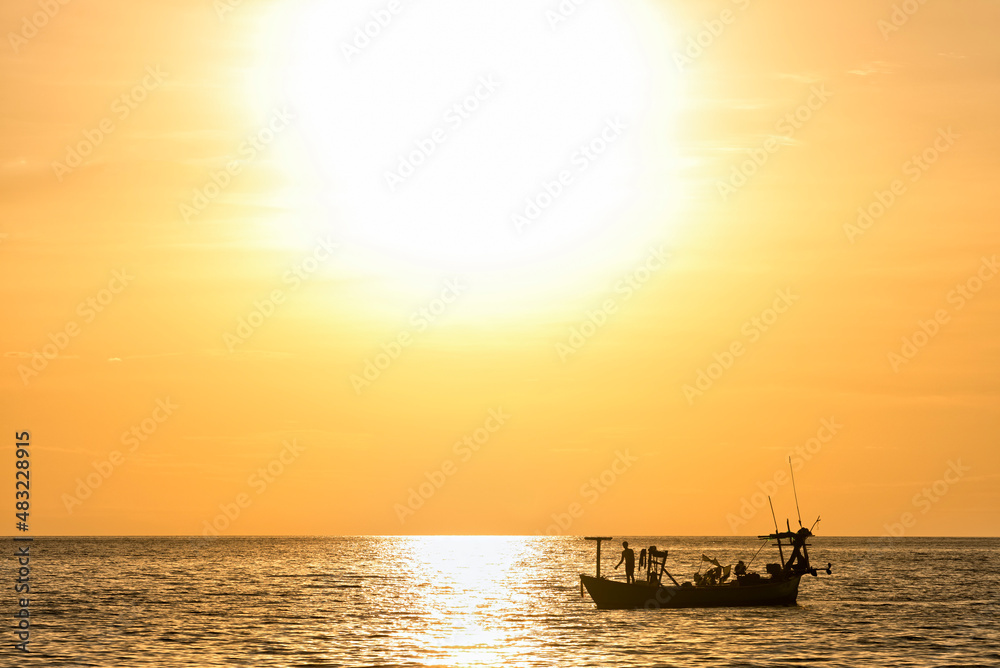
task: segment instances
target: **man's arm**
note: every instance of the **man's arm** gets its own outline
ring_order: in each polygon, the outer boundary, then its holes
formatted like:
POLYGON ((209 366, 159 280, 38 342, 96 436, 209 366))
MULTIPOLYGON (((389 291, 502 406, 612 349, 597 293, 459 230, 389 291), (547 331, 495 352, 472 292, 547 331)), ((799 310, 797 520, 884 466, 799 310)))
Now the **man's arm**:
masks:
POLYGON ((625 559, 625 553, 623 550, 620 561, 619 561, 614 568, 616 569, 622 564, 625 559))

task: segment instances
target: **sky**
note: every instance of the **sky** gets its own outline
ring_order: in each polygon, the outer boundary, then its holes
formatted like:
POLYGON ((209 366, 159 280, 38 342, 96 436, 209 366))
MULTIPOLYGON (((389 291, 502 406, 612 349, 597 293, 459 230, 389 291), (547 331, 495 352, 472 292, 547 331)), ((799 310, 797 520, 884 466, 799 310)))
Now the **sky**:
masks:
POLYGON ((52 3, 11 0, 0 7, 0 309, 0 400, 7 486, 14 487, 17 440, 30 442, 30 532, 36 535, 464 534, 755 535, 773 531, 769 495, 779 523, 804 524, 825 535, 999 535, 1000 233, 995 185, 1000 174, 1000 43, 994 38, 1000 7, 990 0, 810 3, 738 1, 438 2, 96 1, 52 3))

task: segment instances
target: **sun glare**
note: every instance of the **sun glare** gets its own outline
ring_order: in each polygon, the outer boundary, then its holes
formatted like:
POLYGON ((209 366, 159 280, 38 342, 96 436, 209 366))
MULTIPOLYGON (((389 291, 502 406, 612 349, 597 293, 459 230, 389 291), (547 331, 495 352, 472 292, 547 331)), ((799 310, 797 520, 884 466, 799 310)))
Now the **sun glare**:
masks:
POLYGON ((585 290, 640 256, 652 240, 663 242, 663 196, 671 151, 648 144, 671 119, 651 90, 661 90, 666 71, 657 70, 637 18, 612 5, 592 5, 563 20, 574 22, 574 30, 561 30, 536 2, 519 0, 498 6, 489 17, 459 1, 404 6, 397 12, 361 12, 348 3, 307 4, 293 30, 284 87, 309 151, 321 192, 317 193, 339 238, 369 260, 356 269, 405 290, 418 275, 466 275, 484 291, 510 298, 519 294, 569 297, 572 290, 585 290), (651 173, 664 175, 663 187, 650 195, 645 181, 651 173))
POLYGON ((496 665, 502 659, 496 648, 508 646, 513 640, 508 629, 496 624, 490 616, 500 610, 514 610, 529 601, 519 598, 508 579, 520 577, 520 569, 530 554, 523 540, 517 537, 497 536, 426 536, 409 538, 407 545, 411 550, 415 568, 433 579, 436 587, 427 590, 426 598, 420 605, 443 619, 423 640, 424 647, 429 651, 434 665, 496 665), (457 610, 465 613, 459 617, 454 616, 457 610))

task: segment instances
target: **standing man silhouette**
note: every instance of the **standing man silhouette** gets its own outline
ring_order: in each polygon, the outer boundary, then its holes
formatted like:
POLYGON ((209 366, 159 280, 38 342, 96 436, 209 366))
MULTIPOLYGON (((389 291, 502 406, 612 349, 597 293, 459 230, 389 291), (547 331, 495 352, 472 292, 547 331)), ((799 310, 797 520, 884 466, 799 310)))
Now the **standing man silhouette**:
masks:
POLYGON ((620 561, 618 563, 615 567, 616 571, 623 561, 625 563, 626 571, 627 583, 635 583, 634 577, 635 559, 634 551, 628 547, 628 541, 622 541, 623 549, 620 561))

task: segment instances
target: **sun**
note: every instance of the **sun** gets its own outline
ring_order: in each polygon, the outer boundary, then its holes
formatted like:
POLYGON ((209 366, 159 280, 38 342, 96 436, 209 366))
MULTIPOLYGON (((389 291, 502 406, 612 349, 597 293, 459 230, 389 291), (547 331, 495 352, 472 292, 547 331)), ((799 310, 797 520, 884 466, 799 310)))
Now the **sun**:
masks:
POLYGON ((353 3, 314 3, 303 6, 294 29, 283 85, 315 170, 320 198, 340 239, 365 259, 359 269, 405 286, 417 275, 463 275, 498 292, 522 290, 529 283, 533 293, 570 290, 638 257, 653 237, 663 242, 664 195, 669 189, 669 147, 662 144, 662 128, 671 122, 669 106, 657 103, 673 82, 660 54, 650 53, 637 18, 611 3, 588 3, 567 16, 530 0, 514 0, 493 6, 455 1, 432 3, 387 3, 380 9, 362 11, 353 3))

